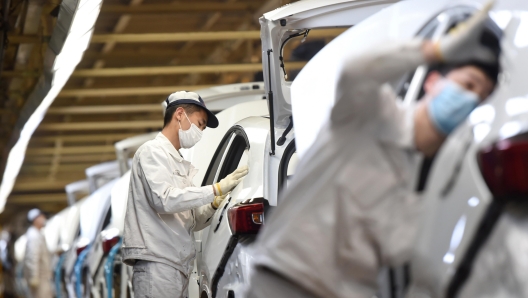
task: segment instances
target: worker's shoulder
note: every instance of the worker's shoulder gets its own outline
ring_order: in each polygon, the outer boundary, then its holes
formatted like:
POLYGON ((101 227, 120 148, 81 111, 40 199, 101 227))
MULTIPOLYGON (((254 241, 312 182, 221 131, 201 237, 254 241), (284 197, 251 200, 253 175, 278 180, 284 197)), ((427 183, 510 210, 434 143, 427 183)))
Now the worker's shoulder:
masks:
POLYGON ((145 154, 151 154, 157 151, 162 150, 162 144, 157 139, 153 139, 146 142, 139 147, 136 152, 135 156, 139 156, 145 154))

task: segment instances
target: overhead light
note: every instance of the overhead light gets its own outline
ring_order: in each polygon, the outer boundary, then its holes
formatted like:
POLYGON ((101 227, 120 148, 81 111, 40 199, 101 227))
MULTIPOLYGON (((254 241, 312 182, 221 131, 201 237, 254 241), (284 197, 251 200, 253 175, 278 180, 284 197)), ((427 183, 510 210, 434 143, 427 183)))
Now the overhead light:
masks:
POLYGON ((45 58, 43 74, 23 109, 24 112, 37 102, 38 106, 24 124, 18 124, 21 128, 18 139, 9 153, 0 188, 0 213, 3 212, 7 198, 12 190, 21 167, 30 138, 44 117, 47 110, 62 89, 80 61, 84 52, 87 48, 93 32, 94 25, 100 11, 102 0, 74 0, 70 1, 63 1, 60 6, 56 25, 51 36, 45 58))

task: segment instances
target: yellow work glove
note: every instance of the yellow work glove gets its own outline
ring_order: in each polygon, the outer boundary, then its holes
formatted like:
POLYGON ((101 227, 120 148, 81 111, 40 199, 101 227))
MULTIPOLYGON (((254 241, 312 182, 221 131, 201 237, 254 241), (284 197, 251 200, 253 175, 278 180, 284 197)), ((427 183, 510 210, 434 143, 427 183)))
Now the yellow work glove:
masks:
POLYGON ((490 63, 495 62, 496 58, 492 51, 481 44, 480 39, 482 35, 489 12, 494 5, 494 1, 488 1, 482 8, 467 20, 460 23, 447 34, 439 39, 435 44, 436 57, 442 62, 455 63, 472 60, 476 60, 481 62, 490 63))
POLYGON ((29 283, 30 287, 35 288, 37 288, 40 284, 40 282, 38 278, 31 278, 29 281, 29 283))
POLYGON ((222 203, 227 195, 227 194, 222 195, 224 196, 215 196, 215 197, 212 203, 212 207, 215 209, 219 209, 218 208, 222 203))
POLYGON ((222 196, 228 193, 229 192, 238 185, 247 174, 248 172, 248 166, 244 166, 239 168, 232 173, 227 176, 219 182, 215 184, 214 183, 215 193, 218 196, 222 196))

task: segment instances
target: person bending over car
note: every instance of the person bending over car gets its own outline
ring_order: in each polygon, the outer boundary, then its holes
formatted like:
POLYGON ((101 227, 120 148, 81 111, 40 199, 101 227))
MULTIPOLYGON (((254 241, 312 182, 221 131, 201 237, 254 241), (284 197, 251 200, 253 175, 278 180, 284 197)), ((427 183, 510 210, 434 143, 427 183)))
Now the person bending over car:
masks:
POLYGON ((212 186, 195 187, 192 180, 197 171, 190 162, 184 160, 179 151, 180 148, 191 148, 201 139, 202 131, 207 127, 216 128, 219 123, 214 114, 207 109, 201 97, 193 92, 180 91, 172 94, 166 99, 167 105, 164 120, 164 128, 154 139, 143 144, 134 155, 131 172, 130 185, 124 228, 124 238, 122 250, 124 262, 134 267, 132 281, 135 298, 157 297, 187 297, 187 289, 195 255, 195 249, 193 232, 201 230, 210 224, 209 220, 226 196, 243 178, 248 172, 247 166, 238 169, 219 182, 212 186))
POLYGON ((376 48, 347 60, 342 67, 336 91, 336 102, 328 122, 299 165, 291 185, 284 194, 282 203, 270 217, 255 243, 255 269, 246 292, 247 298, 282 297, 372 297, 376 294, 378 273, 382 266, 398 266, 409 260, 411 248, 416 234, 420 202, 413 188, 421 154, 431 157, 437 152, 446 138, 494 89, 498 74, 498 39, 495 48, 488 44, 480 44, 491 3, 466 22, 436 42, 415 39, 376 48), (413 108, 405 108, 399 104, 394 92, 386 83, 412 71, 422 64, 434 66, 426 78, 423 86, 425 94, 413 108))

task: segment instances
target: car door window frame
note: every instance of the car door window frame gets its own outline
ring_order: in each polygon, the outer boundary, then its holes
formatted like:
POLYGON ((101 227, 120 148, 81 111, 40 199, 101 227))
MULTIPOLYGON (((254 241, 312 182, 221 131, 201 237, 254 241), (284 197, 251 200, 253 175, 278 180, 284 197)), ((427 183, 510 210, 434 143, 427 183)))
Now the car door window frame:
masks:
POLYGON ((245 142, 245 150, 249 150, 250 147, 248 138, 245 132, 241 126, 235 125, 227 131, 216 150, 210 163, 207 170, 202 183, 202 186, 210 185, 217 182, 220 178, 221 179, 225 178, 220 175, 224 169, 224 162, 227 156, 233 152, 231 150, 233 142, 237 136, 243 138, 245 142), (211 178, 211 174, 213 176, 212 181, 211 178))

